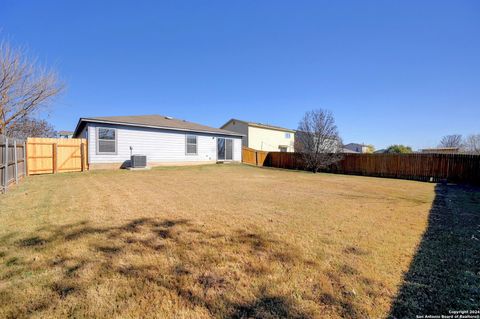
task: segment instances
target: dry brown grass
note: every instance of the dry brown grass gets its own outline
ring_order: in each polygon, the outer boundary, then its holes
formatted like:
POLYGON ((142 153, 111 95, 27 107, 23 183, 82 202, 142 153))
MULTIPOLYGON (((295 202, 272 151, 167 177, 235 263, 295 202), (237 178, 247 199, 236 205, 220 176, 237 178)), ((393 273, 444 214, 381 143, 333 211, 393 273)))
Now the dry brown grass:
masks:
POLYGON ((162 168, 141 172, 117 171, 99 171, 30 177, 6 195, 0 197, 0 317, 108 317, 243 318, 386 317, 428 223, 429 211, 435 196, 433 184, 396 180, 263 169, 238 165, 211 165, 194 167, 162 168))

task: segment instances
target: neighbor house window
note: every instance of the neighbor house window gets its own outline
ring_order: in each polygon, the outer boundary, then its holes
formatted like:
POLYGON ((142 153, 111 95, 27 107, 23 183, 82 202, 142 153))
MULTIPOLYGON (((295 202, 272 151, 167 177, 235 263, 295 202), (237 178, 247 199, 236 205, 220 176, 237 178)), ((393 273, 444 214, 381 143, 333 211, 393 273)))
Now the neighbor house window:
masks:
POLYGON ((285 133, 285 137, 286 139, 290 139, 291 136, 290 133, 285 133))
POLYGON ((189 155, 196 155, 197 153, 197 136, 193 135, 187 135, 186 138, 186 154, 189 155))
POLYGON ((116 139, 117 137, 116 133, 116 129, 112 128, 103 128, 99 127, 98 129, 97 127, 97 153, 102 154, 116 154, 117 150, 117 143, 116 139))
POLYGON ((280 153, 281 152, 287 152, 287 146, 279 146, 280 153))

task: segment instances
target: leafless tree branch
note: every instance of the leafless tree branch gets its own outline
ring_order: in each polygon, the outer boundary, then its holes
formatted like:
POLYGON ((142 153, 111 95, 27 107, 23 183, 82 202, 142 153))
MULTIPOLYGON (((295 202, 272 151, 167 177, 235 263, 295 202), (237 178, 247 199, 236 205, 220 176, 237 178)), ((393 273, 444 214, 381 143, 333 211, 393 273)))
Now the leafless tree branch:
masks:
POLYGON ((465 150, 469 153, 476 154, 480 155, 480 134, 471 134, 465 139, 464 146, 465 150))
POLYGON ((40 120, 32 118, 25 116, 15 121, 15 125, 10 125, 7 127, 6 134, 8 137, 20 139, 25 139, 29 137, 54 137, 57 135, 56 132, 51 124, 44 120, 40 120))
POLYGON ((24 117, 32 115, 36 111, 49 105, 57 95, 63 91, 64 86, 59 80, 57 74, 53 71, 40 66, 34 61, 27 60, 24 51, 12 48, 9 44, 2 42, 0 45, 0 134, 6 132, 8 128, 18 124, 24 117))
POLYGON ((454 135, 447 135, 442 138, 440 142, 439 147, 456 147, 460 148, 462 145, 462 135, 456 134, 452 134, 454 135))

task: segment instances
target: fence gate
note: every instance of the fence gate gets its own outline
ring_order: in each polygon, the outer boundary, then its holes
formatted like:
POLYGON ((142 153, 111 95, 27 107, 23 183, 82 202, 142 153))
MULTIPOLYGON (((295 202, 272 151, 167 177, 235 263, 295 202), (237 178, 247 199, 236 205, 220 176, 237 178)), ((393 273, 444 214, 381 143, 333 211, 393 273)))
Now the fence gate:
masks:
POLYGON ((50 138, 27 138, 27 171, 28 175, 41 174, 48 174, 62 172, 70 172, 83 171, 88 169, 87 152, 87 146, 86 139, 72 139, 50 138))

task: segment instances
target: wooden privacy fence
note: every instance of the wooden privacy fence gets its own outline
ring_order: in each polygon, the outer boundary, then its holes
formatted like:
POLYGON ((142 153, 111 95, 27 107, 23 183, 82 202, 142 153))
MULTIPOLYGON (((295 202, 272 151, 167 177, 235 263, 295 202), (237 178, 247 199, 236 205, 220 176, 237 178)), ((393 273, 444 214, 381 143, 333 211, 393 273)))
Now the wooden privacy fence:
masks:
POLYGON ((242 162, 249 164, 260 166, 263 166, 266 158, 269 152, 256 150, 251 148, 246 147, 242 147, 242 162))
POLYGON ((385 177, 437 182, 444 180, 452 182, 461 183, 480 184, 480 155, 458 154, 426 154, 417 153, 413 154, 347 154, 338 165, 333 165, 329 170, 335 173, 385 177))
POLYGON ((84 171, 88 169, 87 152, 87 146, 86 139, 37 138, 27 138, 27 175, 40 174, 46 174, 62 172, 67 172, 84 171))
MULTIPOLYGON (((395 178, 437 182, 443 180, 460 183, 480 184, 480 155, 456 154, 424 154, 420 153, 408 154, 349 154, 343 154, 343 159, 337 163, 323 170, 324 172, 358 175, 395 178)), ((243 148, 244 162, 255 165, 289 169, 297 169, 304 170, 305 166, 300 153, 270 152, 257 151, 243 148), (267 153, 263 162, 255 162, 255 152, 267 153)))
POLYGON ((9 185, 13 183, 18 183, 19 179, 26 175, 25 151, 26 151, 25 141, 16 139, 10 139, 0 134, 0 184, 2 193, 6 193, 9 185))

